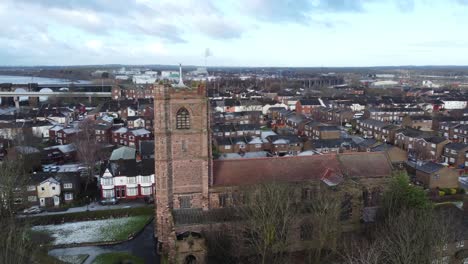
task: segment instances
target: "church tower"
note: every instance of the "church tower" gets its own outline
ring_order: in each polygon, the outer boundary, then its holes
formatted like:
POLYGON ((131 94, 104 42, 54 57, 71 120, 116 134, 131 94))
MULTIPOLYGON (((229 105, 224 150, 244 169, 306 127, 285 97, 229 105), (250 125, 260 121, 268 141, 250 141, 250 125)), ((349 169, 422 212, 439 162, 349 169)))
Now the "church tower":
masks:
POLYGON ((174 85, 162 84, 156 84, 154 90, 154 112, 155 156, 155 176, 156 188, 155 192, 156 214, 155 228, 158 241, 158 248, 161 254, 166 254, 170 257, 174 252, 175 240, 174 223, 171 211, 179 209, 197 208, 205 210, 209 208, 209 196, 208 189, 211 177, 210 166, 210 153, 208 113, 208 101, 204 85, 193 88, 185 86, 180 75, 179 83, 174 85))

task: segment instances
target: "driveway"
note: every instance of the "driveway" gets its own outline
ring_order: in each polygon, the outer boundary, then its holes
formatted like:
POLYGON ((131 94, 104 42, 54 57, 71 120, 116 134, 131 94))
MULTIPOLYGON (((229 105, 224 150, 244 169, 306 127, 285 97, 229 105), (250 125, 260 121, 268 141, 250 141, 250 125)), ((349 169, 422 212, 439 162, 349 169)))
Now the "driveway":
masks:
POLYGON ((49 255, 54 256, 69 255, 88 254, 89 256, 85 263, 86 264, 91 264, 96 257, 101 254, 111 252, 126 252, 144 259, 144 263, 151 263, 160 264, 160 257, 155 253, 154 228, 154 220, 148 224, 140 234, 133 239, 119 244, 106 246, 90 246, 67 248, 54 249, 49 251, 49 255))

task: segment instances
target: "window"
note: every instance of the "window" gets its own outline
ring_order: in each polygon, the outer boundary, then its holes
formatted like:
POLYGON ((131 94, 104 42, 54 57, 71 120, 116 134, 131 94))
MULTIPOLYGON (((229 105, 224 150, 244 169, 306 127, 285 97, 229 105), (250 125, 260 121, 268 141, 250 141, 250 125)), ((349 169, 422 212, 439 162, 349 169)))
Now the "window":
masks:
POLYGON ((303 240, 312 240, 313 228, 312 224, 310 223, 305 223, 300 226, 300 239, 303 240))
POLYGON ((438 174, 434 174, 433 177, 434 180, 439 180, 440 179, 440 175, 438 174))
POLYGON ((176 128, 179 129, 190 129, 190 116, 188 110, 184 108, 182 108, 178 110, 176 117, 176 128))
POLYGON ((114 196, 114 190, 112 189, 110 190, 103 190, 103 197, 106 198, 113 198, 114 196))
POLYGON ((301 194, 302 201, 310 201, 312 198, 312 190, 309 188, 303 188, 302 191, 302 196, 301 194))
POLYGON ((52 188, 52 190, 55 190, 56 189, 54 185, 52 188))
POLYGON ((185 140, 182 140, 181 148, 183 152, 186 152, 187 150, 187 145, 185 140))
POLYGON ((152 193, 152 187, 150 186, 148 187, 141 187, 141 194, 144 195, 151 195, 152 193))
POLYGON ((227 203, 227 194, 219 194, 219 206, 222 207, 226 207, 227 203))
POLYGON ((261 148, 263 146, 260 144, 255 144, 255 148, 261 148))
POLYGON ((65 193, 64 196, 64 198, 66 201, 73 200, 73 193, 65 193))
POLYGON ((350 219, 352 215, 352 196, 349 194, 345 194, 341 204, 341 210, 340 219, 341 221, 345 221, 350 219))
POLYGON ((113 179, 111 178, 102 178, 101 180, 101 184, 104 185, 113 185, 113 179))
POLYGON ((456 248, 463 248, 464 246, 464 241, 458 241, 456 244, 456 248))
POLYGON ((227 149, 231 149, 231 145, 225 145, 224 148, 227 149))
POLYGON ((127 178, 128 184, 136 184, 136 177, 129 177, 127 178))
POLYGON ((45 188, 43 187, 40 188, 42 189, 40 190, 45 191, 45 188))
POLYGON ((37 196, 28 196, 28 201, 31 202, 36 202, 37 200, 37 196))
POLYGON ((71 189, 73 185, 72 183, 68 183, 64 184, 64 189, 71 189))
POLYGON ((191 196, 182 196, 180 197, 179 198, 180 208, 191 208, 191 196))
POLYGON ((134 188, 127 188, 127 196, 136 196, 137 194, 137 189, 136 187, 134 188))
POLYGON ((151 183, 151 176, 141 176, 141 183, 151 183))
POLYGON ((36 190, 36 186, 32 185, 29 185, 27 189, 27 191, 35 191, 36 190))

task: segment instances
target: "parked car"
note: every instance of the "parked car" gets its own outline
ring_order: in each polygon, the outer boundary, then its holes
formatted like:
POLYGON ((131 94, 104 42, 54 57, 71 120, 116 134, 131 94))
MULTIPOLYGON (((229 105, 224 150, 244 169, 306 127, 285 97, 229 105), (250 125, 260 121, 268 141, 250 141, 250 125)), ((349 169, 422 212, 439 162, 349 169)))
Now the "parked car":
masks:
POLYGON ((37 206, 33 206, 31 207, 23 210, 24 215, 25 214, 37 214, 43 212, 43 210, 37 206))
POLYGON ((114 205, 118 203, 118 198, 117 200, 114 196, 114 198, 110 198, 101 200, 100 203, 102 205, 114 205))
POLYGON ((146 196, 144 197, 144 201, 148 204, 153 204, 154 202, 154 198, 151 194, 151 196, 146 196))

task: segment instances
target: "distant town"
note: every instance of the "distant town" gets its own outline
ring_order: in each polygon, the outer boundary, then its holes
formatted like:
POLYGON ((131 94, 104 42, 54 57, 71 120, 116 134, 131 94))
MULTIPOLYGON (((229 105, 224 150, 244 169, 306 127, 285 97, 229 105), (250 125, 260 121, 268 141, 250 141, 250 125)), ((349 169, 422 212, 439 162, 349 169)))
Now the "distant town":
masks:
POLYGON ((14 219, 28 223, 38 238, 33 242, 44 245, 35 258, 44 257, 38 263, 112 263, 96 261, 109 252, 127 252, 129 263, 468 263, 466 190, 468 186, 468 67, 280 68, 234 68, 212 67, 104 65, 100 66, 36 67, 0 67, 0 177, 5 177, 0 186, 7 194, 1 196, 2 212, 12 212, 14 219), (419 247, 421 241, 434 247, 419 247), (404 241, 413 231, 416 237, 404 241), (403 248, 413 251, 402 256, 403 248), (409 260, 400 262, 391 257, 409 260))

